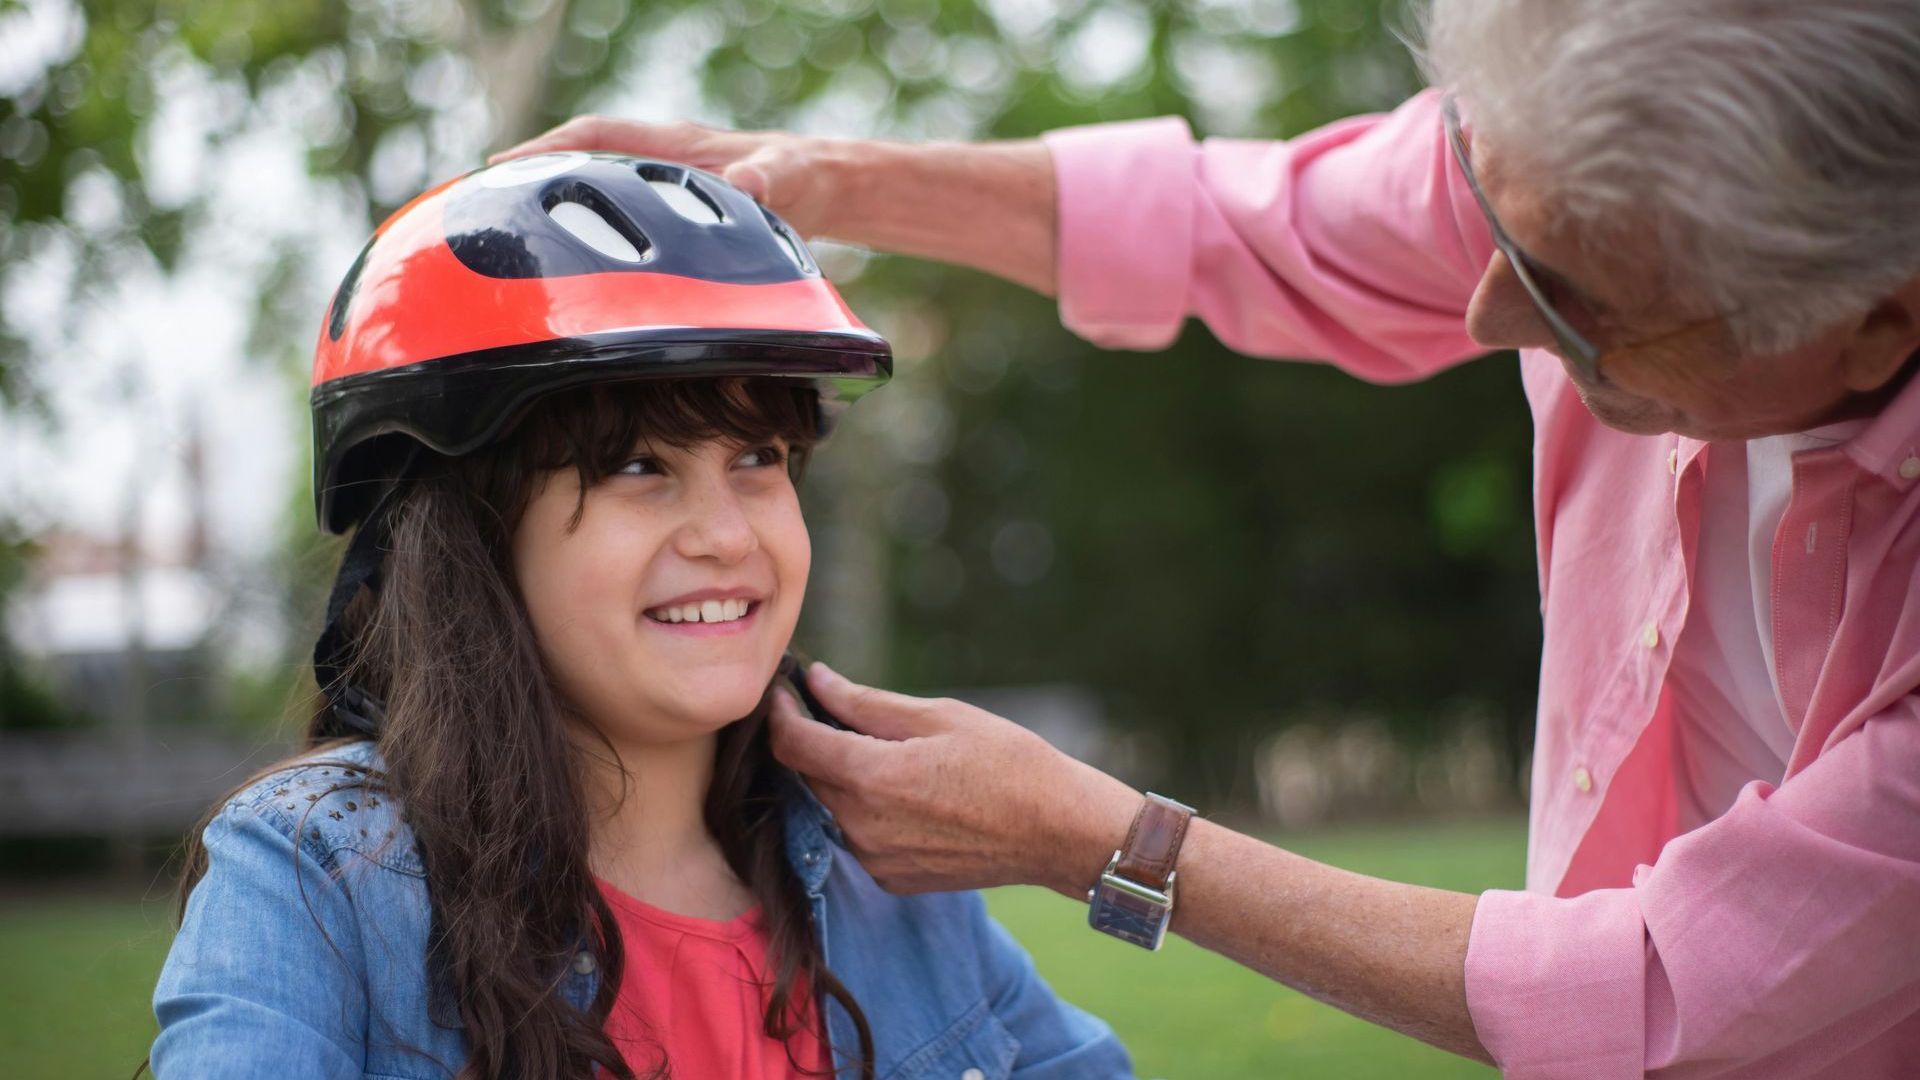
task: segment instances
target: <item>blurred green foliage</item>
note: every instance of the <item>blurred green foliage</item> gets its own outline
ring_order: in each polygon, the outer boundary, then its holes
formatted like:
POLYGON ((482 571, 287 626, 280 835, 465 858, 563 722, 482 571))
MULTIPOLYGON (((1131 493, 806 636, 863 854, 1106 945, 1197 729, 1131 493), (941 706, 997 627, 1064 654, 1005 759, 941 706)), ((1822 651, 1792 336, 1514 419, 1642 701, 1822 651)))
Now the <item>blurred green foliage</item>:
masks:
MULTIPOLYGON (((56 729, 78 723, 82 718, 38 677, 38 673, 23 663, 15 645, 0 628, 0 730, 33 730, 56 729)), ((4 598, 19 586, 36 551, 36 545, 31 540, 13 535, 10 524, 0 519, 0 598, 4 598)))
MULTIPOLYGON (((1380 391, 1321 368, 1237 359, 1197 326, 1160 356, 1106 356, 1062 330, 1050 302, 962 270, 881 258, 846 287, 850 301, 890 334, 904 328, 925 347, 901 351, 934 393, 932 407, 912 418, 920 448, 870 492, 888 529, 883 663, 871 675, 912 691, 982 684, 1077 682, 1094 688, 1121 727, 1147 736, 1157 780, 1213 803, 1246 800, 1258 740, 1308 710, 1364 709, 1389 718, 1410 742, 1441 737, 1434 719, 1467 703, 1499 718, 1509 774, 1523 757, 1531 725, 1539 633, 1528 514, 1528 421, 1511 358, 1479 362, 1415 388, 1380 391)), ((954 138, 1022 137, 1070 124, 1181 112, 1204 134, 1281 137, 1357 111, 1391 107, 1419 85, 1397 29, 1401 5, 1377 0, 1061 0, 281 0, 8 2, 0 21, 56 7, 75 15, 77 40, 0 99, 0 289, 54 245, 73 248, 84 285, 134 260, 169 267, 192 237, 220 228, 218 209, 192 193, 156 198, 150 174, 157 94, 183 69, 216 84, 236 103, 205 131, 211 145, 267 122, 293 124, 316 182, 361 208, 369 226, 413 190, 492 149, 662 78, 697 81, 713 118, 745 126, 825 125, 842 132, 954 138), (69 212, 77 185, 108 185, 121 211, 112 221, 80 225, 69 212)), ((299 380, 317 311, 311 281, 340 273, 286 247, 260 286, 253 352, 299 380)), ((332 548, 313 543, 302 492, 289 500, 289 611, 306 627, 332 548)), ((48 362, 20 348, 26 328, 0 322, 0 392, 8 409, 30 412, 48 362)))

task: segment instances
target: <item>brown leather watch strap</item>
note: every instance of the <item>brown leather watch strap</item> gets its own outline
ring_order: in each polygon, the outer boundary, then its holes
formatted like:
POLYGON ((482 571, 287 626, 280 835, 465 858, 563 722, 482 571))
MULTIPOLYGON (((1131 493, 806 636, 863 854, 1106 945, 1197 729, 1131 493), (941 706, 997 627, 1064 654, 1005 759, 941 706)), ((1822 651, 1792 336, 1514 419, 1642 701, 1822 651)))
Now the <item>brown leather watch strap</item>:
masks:
POLYGON ((1161 892, 1166 890, 1193 813, 1190 807, 1150 792, 1134 820, 1121 851, 1113 873, 1161 892))

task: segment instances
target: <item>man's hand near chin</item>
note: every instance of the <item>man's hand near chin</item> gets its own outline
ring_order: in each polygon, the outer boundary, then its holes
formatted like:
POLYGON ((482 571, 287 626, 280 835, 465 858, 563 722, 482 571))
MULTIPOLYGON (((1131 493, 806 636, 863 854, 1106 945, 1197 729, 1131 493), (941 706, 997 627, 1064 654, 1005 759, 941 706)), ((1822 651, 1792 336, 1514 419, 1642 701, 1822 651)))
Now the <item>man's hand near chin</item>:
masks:
MULTIPOLYGON (((774 754, 804 777, 835 816, 853 853, 884 888, 903 893, 1026 883, 1043 885, 1082 900, 1124 838, 1144 799, 1139 791, 1059 752, 1026 729, 960 701, 916 698, 857 685, 815 663, 807 672, 808 688, 850 731, 840 731, 807 717, 785 689, 776 690, 770 720, 774 754)), ((1179 886, 1170 926, 1188 939, 1332 1005, 1464 1056, 1490 1062, 1467 1010, 1464 968, 1477 896, 1379 880, 1328 867, 1196 817, 1178 859, 1179 886)))
POLYGON ((1026 728, 960 701, 917 698, 853 684, 819 663, 807 671, 808 689, 851 731, 839 731, 809 718, 785 690, 776 691, 771 719, 774 754, 802 775, 836 817, 854 854, 882 886, 897 893, 968 889, 1015 883, 1041 884, 1080 898, 1123 839, 1143 796, 1129 786, 1061 753, 1026 728))

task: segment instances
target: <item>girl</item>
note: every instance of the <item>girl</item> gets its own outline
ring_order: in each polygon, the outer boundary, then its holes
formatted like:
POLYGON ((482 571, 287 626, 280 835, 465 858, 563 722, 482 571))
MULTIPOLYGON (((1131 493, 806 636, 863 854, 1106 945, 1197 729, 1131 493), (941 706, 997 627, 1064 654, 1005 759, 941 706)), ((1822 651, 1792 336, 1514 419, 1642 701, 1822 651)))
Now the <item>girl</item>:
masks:
POLYGON ((834 413, 891 372, 886 344, 855 321, 786 226, 716 177, 664 163, 579 153, 518 159, 428 191, 377 230, 336 294, 316 352, 316 495, 322 528, 353 531, 314 660, 325 701, 309 727, 309 753, 249 784, 215 811, 190 851, 181 926, 155 992, 157 1077, 645 1077, 1104 1077, 1130 1074, 1127 1057, 1105 1025, 1057 999, 972 893, 899 898, 884 893, 838 845, 832 820, 767 750, 767 698, 798 616, 811 556, 793 480, 834 413))

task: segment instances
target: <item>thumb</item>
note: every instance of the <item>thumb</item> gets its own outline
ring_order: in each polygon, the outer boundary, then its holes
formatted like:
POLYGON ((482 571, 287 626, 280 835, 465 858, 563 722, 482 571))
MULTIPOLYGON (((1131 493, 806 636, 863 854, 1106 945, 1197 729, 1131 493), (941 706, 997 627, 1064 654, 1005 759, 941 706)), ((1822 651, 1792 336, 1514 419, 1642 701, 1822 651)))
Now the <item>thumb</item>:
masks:
POLYGON ((914 697, 862 685, 851 681, 819 662, 814 662, 806 673, 808 686, 827 710, 855 731, 881 739, 895 741, 937 734, 947 728, 939 713, 944 701, 914 697))
POLYGON ((772 182, 769 170, 773 154, 764 149, 725 167, 721 172, 721 178, 749 195, 764 206, 772 207, 772 182))
POLYGON ((863 736, 837 730, 805 714, 797 701, 785 687, 778 687, 773 692, 768 717, 769 737, 772 751, 779 761, 800 774, 832 784, 838 783, 857 768, 856 758, 868 748, 869 740, 863 736))

